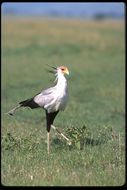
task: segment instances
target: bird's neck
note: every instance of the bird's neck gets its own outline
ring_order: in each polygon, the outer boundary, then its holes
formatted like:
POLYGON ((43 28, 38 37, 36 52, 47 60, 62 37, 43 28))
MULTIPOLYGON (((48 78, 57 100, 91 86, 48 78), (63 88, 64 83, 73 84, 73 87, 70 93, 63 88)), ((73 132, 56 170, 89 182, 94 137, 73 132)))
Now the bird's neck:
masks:
POLYGON ((65 88, 67 85, 67 81, 63 74, 61 73, 57 73, 56 79, 57 81, 56 87, 61 87, 65 88))

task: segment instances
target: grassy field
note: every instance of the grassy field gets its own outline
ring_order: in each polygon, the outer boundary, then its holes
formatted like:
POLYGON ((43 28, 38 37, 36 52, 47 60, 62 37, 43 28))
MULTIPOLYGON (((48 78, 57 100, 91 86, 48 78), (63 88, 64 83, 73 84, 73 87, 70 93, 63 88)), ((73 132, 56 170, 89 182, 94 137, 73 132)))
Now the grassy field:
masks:
POLYGON ((119 21, 88 21, 56 19, 26 18, 13 18, 3 17, 2 20, 2 119, 2 136, 2 159, 1 166, 2 184, 6 186, 122 186, 125 182, 125 54, 124 23, 119 21), (42 90, 53 85, 54 76, 47 72, 47 64, 57 66, 64 65, 69 68, 70 74, 67 78, 68 82, 70 99, 66 110, 58 115, 54 124, 73 141, 73 145, 69 147, 64 140, 59 137, 52 129, 51 132, 51 155, 47 156, 46 141, 45 114, 43 110, 39 109, 34 110, 26 109, 20 111, 13 117, 4 114, 16 105, 18 102, 33 96, 42 90))

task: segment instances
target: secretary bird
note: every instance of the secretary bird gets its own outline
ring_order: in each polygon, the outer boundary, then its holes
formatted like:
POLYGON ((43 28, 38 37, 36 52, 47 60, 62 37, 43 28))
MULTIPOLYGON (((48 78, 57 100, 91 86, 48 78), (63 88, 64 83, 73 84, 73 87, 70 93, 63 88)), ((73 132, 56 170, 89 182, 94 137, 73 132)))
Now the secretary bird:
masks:
POLYGON ((56 85, 47 89, 42 91, 33 97, 29 99, 19 102, 19 104, 14 108, 7 113, 8 114, 13 116, 16 110, 22 107, 28 107, 32 109, 39 108, 43 108, 45 111, 46 115, 46 119, 47 137, 47 151, 49 155, 50 149, 50 130, 51 128, 55 129, 57 133, 67 140, 68 144, 71 145, 71 141, 62 133, 53 125, 54 120, 59 111, 64 110, 66 106, 68 98, 67 80, 66 79, 64 75, 66 74, 69 75, 69 71, 67 67, 64 66, 56 67, 49 66, 53 68, 53 69, 54 70, 49 72, 54 72, 56 77, 56 85))

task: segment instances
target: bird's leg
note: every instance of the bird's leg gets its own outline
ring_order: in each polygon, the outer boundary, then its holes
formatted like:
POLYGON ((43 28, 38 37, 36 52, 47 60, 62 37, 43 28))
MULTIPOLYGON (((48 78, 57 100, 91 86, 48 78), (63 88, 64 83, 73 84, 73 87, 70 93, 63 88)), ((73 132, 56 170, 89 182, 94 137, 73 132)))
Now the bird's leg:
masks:
POLYGON ((47 132, 47 151, 49 155, 50 149, 50 132, 47 132))
POLYGON ((53 122, 58 112, 59 111, 52 113, 48 113, 46 110, 46 120, 47 134, 47 151, 49 155, 50 151, 50 131, 51 125, 53 122))
POLYGON ((62 133, 53 125, 51 125, 51 129, 52 128, 57 131, 57 133, 63 137, 63 138, 67 140, 68 144, 71 145, 72 144, 70 140, 62 133))

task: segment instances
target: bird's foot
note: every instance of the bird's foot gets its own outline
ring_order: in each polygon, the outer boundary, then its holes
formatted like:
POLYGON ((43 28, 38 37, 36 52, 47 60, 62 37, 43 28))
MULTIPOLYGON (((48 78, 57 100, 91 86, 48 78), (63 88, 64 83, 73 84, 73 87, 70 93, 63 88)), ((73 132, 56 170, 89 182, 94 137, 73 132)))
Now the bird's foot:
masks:
POLYGON ((72 144, 72 142, 70 141, 68 141, 68 145, 71 146, 72 144))

